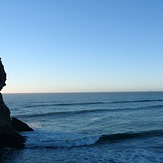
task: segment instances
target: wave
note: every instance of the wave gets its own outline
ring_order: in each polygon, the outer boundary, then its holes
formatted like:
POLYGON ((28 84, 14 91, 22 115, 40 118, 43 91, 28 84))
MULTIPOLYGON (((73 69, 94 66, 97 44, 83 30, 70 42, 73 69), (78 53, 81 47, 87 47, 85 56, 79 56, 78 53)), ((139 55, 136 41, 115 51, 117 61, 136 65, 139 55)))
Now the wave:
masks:
POLYGON ((99 135, 95 136, 73 133, 66 133, 46 132, 41 131, 27 132, 23 135, 28 137, 26 144, 26 148, 68 148, 85 146, 96 145, 103 143, 114 143, 126 140, 135 139, 140 139, 140 138, 144 139, 154 137, 162 137, 163 135, 163 130, 154 130, 150 131, 146 131, 133 133, 119 133, 104 135, 99 135))
POLYGON ((61 106, 76 106, 80 105, 78 106, 83 105, 92 105, 105 104, 105 102, 85 102, 81 103, 63 103, 49 104, 40 104, 30 105, 26 105, 23 107, 27 108, 42 107, 46 107, 61 106))
POLYGON ((159 102, 163 101, 163 99, 148 99, 146 100, 131 100, 127 101, 129 100, 123 101, 115 101, 111 103, 139 103, 144 102, 142 103, 151 102, 159 102))
POLYGON ((35 117, 50 116, 72 116, 80 114, 80 115, 82 114, 97 113, 115 112, 125 111, 129 111, 144 110, 156 108, 156 109, 163 108, 163 105, 153 105, 151 106, 139 107, 131 108, 133 107, 125 108, 111 108, 107 109, 109 108, 103 109, 87 109, 83 110, 67 111, 59 111, 61 112, 57 111, 47 112, 32 114, 20 115, 16 115, 16 117, 22 117, 26 118, 35 117))
POLYGON ((98 141, 98 143, 103 142, 110 141, 108 142, 118 141, 126 139, 141 138, 155 137, 159 136, 163 136, 163 130, 153 130, 149 131, 144 131, 135 133, 133 132, 123 133, 119 133, 107 135, 102 135, 98 141))
POLYGON ((57 112, 59 111, 55 112, 48 112, 36 114, 21 115, 17 115, 15 116, 20 118, 21 117, 27 118, 36 117, 40 117, 45 116, 43 117, 48 116, 62 116, 66 115, 64 116, 69 116, 81 114, 88 113, 103 112, 108 111, 108 109, 94 109, 90 110, 86 110, 72 111, 65 111, 57 112))
POLYGON ((74 147, 87 146, 95 143, 99 140, 99 136, 89 136, 85 134, 71 133, 58 132, 44 131, 40 131, 36 130, 33 132, 27 132, 21 133, 24 135, 22 136, 28 137, 27 140, 26 144, 26 148, 69 148, 74 147))
POLYGON ((111 101, 107 102, 107 101, 102 102, 104 101, 92 102, 88 102, 72 103, 53 103, 49 104, 51 103, 45 104, 34 104, 26 105, 23 107, 28 108, 43 107, 47 107, 62 106, 81 106, 94 105, 109 104, 119 104, 134 103, 139 103, 154 102, 159 102, 163 101, 163 99, 149 99, 145 100, 132 100, 116 101, 111 101))

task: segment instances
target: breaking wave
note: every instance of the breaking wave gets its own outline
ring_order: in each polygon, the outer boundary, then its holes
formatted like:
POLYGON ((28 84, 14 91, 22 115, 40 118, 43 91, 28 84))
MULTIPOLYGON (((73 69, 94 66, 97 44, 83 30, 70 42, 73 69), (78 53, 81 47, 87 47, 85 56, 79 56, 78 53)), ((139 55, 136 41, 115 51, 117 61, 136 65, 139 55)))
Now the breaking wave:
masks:
POLYGON ((130 139, 137 138, 145 138, 152 137, 163 136, 163 130, 154 130, 150 131, 146 131, 134 133, 130 132, 132 133, 128 132, 129 133, 119 133, 107 135, 102 135, 98 141, 99 142, 103 142, 108 141, 110 142, 120 140, 130 139))
POLYGON ((48 132, 50 133, 43 131, 25 132, 23 135, 28 137, 26 144, 26 147, 29 148, 69 148, 76 147, 93 145, 97 145, 101 143, 114 143, 118 141, 133 139, 145 138, 156 137, 162 137, 163 135, 163 130, 151 130, 153 131, 148 131, 133 133, 120 133, 92 136, 84 134, 70 133, 56 133, 48 132))

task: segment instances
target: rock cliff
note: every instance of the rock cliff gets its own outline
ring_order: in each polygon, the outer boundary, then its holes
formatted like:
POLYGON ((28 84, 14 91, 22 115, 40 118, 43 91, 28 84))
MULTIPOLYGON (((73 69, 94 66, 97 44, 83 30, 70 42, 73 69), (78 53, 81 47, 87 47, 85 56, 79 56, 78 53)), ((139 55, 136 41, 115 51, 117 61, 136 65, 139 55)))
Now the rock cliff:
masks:
MULTIPOLYGON (((24 146, 25 138, 17 132, 13 126, 10 115, 10 111, 8 107, 5 104, 3 100, 2 94, 0 93, 0 148, 7 147, 20 147, 24 146)), ((0 90, 1 92, 2 88, 7 84, 5 84, 6 80, 6 74, 0 57, 0 90)))

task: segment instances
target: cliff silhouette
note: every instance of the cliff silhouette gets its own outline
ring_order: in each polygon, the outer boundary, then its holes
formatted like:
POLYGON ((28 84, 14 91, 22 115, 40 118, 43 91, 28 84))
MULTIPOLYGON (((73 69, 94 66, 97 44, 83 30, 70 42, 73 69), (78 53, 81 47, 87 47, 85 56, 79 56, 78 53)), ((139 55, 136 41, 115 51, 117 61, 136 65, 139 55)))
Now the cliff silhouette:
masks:
MULTIPOLYGON (((34 129, 31 129, 28 125, 21 121, 16 118, 11 118, 10 115, 10 111, 8 107, 4 103, 2 94, 0 93, 0 148, 9 147, 23 147, 25 142, 25 137, 24 137, 18 132, 23 131, 31 131, 34 129)), ((0 57, 0 91, 1 91, 6 84, 6 76, 7 76, 3 65, 0 57)))

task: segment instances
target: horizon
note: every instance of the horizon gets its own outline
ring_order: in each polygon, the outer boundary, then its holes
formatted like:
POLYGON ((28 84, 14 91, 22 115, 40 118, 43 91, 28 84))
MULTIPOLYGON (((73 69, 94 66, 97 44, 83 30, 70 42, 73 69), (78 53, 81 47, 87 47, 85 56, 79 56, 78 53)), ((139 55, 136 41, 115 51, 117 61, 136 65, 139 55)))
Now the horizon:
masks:
POLYGON ((2 94, 87 94, 88 93, 89 94, 98 93, 96 94, 101 93, 163 93, 163 91, 115 91, 113 92, 21 92, 11 93, 5 92, 3 93, 2 91, 2 94))
POLYGON ((0 28, 1 40, 0 56, 7 75, 6 87, 3 88, 2 93, 38 93, 45 92, 49 93, 80 92, 151 92, 163 91, 163 78, 162 74, 163 66, 163 49, 162 42, 163 34, 162 30, 163 26, 163 12, 162 8, 163 4, 162 0, 155 2, 151 0, 142 0, 133 1, 127 0, 123 1, 117 0, 101 0, 81 0, 77 1, 73 0, 68 1, 64 0, 60 1, 54 0, 37 0, 33 1, 7 0, 0 3, 0 14, 1 24, 0 28))

